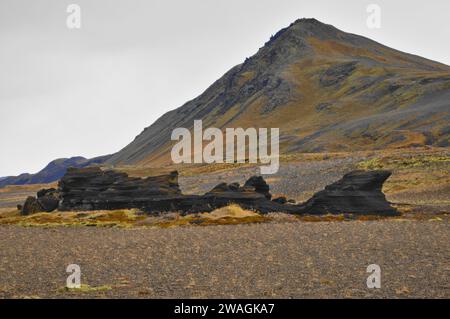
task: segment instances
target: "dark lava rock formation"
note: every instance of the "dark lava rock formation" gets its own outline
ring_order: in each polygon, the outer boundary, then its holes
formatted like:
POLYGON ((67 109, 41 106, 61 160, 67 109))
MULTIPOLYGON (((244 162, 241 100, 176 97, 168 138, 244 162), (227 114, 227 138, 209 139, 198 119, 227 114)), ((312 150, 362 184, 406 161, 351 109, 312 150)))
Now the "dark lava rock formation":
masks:
POLYGON ((60 200, 60 195, 58 190, 53 188, 49 189, 45 189, 41 190, 37 193, 37 198, 32 196, 28 197, 23 206, 20 207, 21 211, 21 215, 28 215, 40 212, 51 212, 58 209, 60 200))
POLYGON ((392 174, 386 171, 355 171, 345 175, 343 179, 328 186, 324 190, 317 193, 304 204, 295 205, 282 196, 271 201, 270 187, 261 176, 251 177, 242 187, 237 183, 221 183, 204 195, 183 195, 178 185, 178 173, 175 171, 169 174, 145 178, 130 177, 125 173, 109 170, 103 170, 97 166, 88 168, 70 168, 60 181, 58 190, 52 189, 38 191, 38 198, 29 197, 22 208, 23 215, 44 211, 50 212, 58 208, 61 211, 76 211, 107 210, 136 208, 152 213, 172 211, 180 211, 184 213, 209 212, 215 209, 234 203, 246 209, 251 209, 261 213, 280 212, 295 214, 339 214, 343 213, 393 215, 398 215, 397 211, 390 206, 381 190, 384 181, 392 174))
POLYGON ((260 193, 264 195, 266 199, 270 200, 273 197, 270 193, 270 188, 262 176, 254 176, 247 180, 244 186, 245 187, 254 187, 254 190, 258 193, 260 193))
POLYGON ((251 177, 242 188, 238 183, 227 184, 222 182, 209 192, 203 195, 183 195, 178 184, 178 172, 173 172, 167 175, 149 177, 144 179, 140 178, 130 177, 125 173, 109 170, 104 171, 98 167, 91 167, 82 169, 70 168, 59 183, 59 191, 61 198, 58 210, 65 211, 113 210, 118 209, 137 208, 149 212, 180 211, 187 213, 208 212, 231 203, 236 203, 247 209, 254 209, 263 213, 274 211, 285 211, 282 206, 270 201, 269 187, 262 177, 251 177))
POLYGON ((20 206, 17 207, 21 207, 21 215, 29 215, 37 213, 42 212, 44 211, 42 207, 39 204, 36 198, 37 197, 29 196, 26 200, 23 206, 18 205, 20 206))
POLYGON ((383 183, 389 178, 392 172, 379 170, 377 171, 354 171, 347 174, 340 180, 332 184, 325 187, 325 189, 317 193, 303 205, 302 212, 308 214, 324 214, 328 213, 333 214, 347 213, 364 214, 394 215, 398 213, 389 203, 382 192, 383 183))
POLYGON ((269 200, 272 196, 269 191, 269 186, 261 176, 253 176, 242 187, 237 183, 228 184, 224 183, 219 184, 209 192, 201 196, 199 196, 197 200, 201 203, 205 204, 207 209, 202 211, 210 211, 210 210, 226 206, 232 203, 237 204, 243 208, 248 209, 255 210, 261 213, 278 212, 290 212, 294 213, 296 209, 293 205, 282 205, 277 202, 269 200))
POLYGON ((172 205, 171 201, 182 196, 178 183, 178 173, 174 172, 168 175, 149 177, 144 179, 140 178, 130 177, 125 173, 110 170, 104 171, 98 167, 91 167, 82 169, 70 168, 58 184, 61 197, 61 201, 59 207, 60 211, 77 210, 109 210, 114 209, 137 208, 148 210, 168 210, 177 209, 177 205, 172 205))

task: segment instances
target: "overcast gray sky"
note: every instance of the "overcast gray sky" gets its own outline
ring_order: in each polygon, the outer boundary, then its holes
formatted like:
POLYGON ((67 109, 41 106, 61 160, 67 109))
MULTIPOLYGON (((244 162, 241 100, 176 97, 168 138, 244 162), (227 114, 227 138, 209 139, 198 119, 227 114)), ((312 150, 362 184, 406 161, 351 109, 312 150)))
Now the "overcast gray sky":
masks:
POLYGON ((272 35, 298 18, 312 17, 348 32, 360 34, 397 49, 450 65, 450 0, 409 1, 397 0, 348 0, 342 1, 324 0, 132 0, 0 0, 0 176, 15 175, 24 172, 35 173, 55 158, 75 156, 91 157, 116 152, 164 113, 197 96, 229 69, 255 53, 272 35), (66 7, 73 2, 81 6, 82 29, 68 29, 66 25, 66 7), (366 24, 366 6, 374 2, 381 7, 381 29, 369 29, 366 24))

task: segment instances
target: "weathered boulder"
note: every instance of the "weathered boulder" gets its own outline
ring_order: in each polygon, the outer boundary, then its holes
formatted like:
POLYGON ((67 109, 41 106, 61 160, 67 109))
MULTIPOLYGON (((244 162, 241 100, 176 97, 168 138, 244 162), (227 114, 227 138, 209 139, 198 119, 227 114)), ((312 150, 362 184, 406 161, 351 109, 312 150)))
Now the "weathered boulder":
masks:
POLYGON ((51 212, 57 209, 59 204, 60 197, 59 195, 59 191, 54 188, 49 188, 51 189, 41 189, 41 190, 37 192, 37 200, 36 200, 41 208, 40 212, 51 212))
POLYGON ((57 193, 57 190, 55 188, 51 188, 49 189, 41 189, 41 190, 37 192, 37 198, 40 198, 46 196, 47 194, 51 194, 53 195, 57 193))
POLYGON ((379 171, 354 171, 347 174, 340 180, 332 184, 325 187, 325 189, 315 194, 306 203, 301 205, 300 213, 313 214, 338 214, 345 213, 366 214, 389 215, 397 215, 398 213, 389 203, 382 192, 382 185, 392 173, 388 171, 377 170, 379 171))
POLYGON ((270 193, 270 188, 262 176, 254 176, 249 179, 248 179, 244 185, 244 187, 254 187, 255 191, 262 194, 268 199, 270 200, 272 196, 270 193))
POLYGON ((37 198, 32 196, 28 197, 23 205, 18 205, 18 209, 21 211, 21 215, 28 215, 43 212, 51 212, 57 209, 59 204, 59 194, 58 190, 53 188, 49 189, 43 189, 37 192, 37 198))
POLYGON ((25 215, 24 216, 33 214, 41 212, 43 212, 43 209, 36 198, 37 197, 29 196, 22 207, 21 211, 21 215, 25 215))
POLYGON ((47 195, 49 196, 44 196, 40 198, 37 199, 37 200, 41 206, 43 211, 49 213, 57 209, 58 209, 59 202, 59 198, 53 195, 47 195))

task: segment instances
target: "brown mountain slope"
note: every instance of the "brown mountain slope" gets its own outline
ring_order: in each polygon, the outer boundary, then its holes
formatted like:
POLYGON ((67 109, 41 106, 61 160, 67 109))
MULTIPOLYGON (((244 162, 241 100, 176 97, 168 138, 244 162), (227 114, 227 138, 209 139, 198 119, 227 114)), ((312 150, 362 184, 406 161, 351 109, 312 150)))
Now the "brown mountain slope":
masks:
POLYGON ((395 50, 363 37, 347 33, 313 19, 300 19, 275 35, 252 57, 229 71, 198 97, 179 108, 167 113, 146 129, 132 142, 109 160, 109 164, 132 164, 145 165, 167 162, 170 157, 170 150, 173 143, 170 138, 172 130, 177 127, 192 128, 194 119, 202 119, 204 127, 280 127, 281 152, 285 154, 296 151, 342 151, 423 145, 448 146, 449 135, 450 85, 450 67, 446 65, 395 50))

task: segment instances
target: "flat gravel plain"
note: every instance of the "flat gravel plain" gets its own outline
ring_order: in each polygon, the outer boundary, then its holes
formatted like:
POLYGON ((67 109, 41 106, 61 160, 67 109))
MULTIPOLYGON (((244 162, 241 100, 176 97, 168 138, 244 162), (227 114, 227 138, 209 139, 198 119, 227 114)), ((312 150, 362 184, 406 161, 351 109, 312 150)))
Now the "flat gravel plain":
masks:
POLYGON ((383 220, 378 221, 319 222, 295 222, 224 226, 195 226, 163 229, 157 228, 120 229, 116 228, 64 227, 53 228, 0 226, 0 297, 5 298, 360 298, 450 298, 450 232, 448 220, 435 221, 383 220), (92 288, 101 287, 100 292, 93 289, 82 292, 64 291, 69 263, 81 266, 81 281, 92 288), (381 289, 368 289, 366 285, 367 274, 366 269, 369 264, 378 264, 381 268, 381 289))

